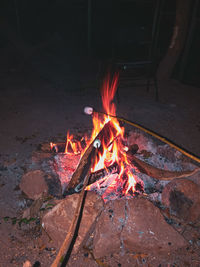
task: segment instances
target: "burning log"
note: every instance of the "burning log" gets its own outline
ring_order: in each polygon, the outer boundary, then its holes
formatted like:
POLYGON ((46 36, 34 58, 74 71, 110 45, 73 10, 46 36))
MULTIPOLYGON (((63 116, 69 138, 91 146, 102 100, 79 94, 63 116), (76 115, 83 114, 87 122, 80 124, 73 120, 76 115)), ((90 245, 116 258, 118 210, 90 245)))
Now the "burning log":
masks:
POLYGON ((119 167, 117 163, 115 161, 115 163, 106 168, 101 169, 95 172, 91 173, 90 180, 90 182, 91 184, 103 178, 108 175, 116 173, 119 173, 119 167))
POLYGON ((192 175, 198 171, 199 171, 200 168, 195 168, 194 170, 190 171, 179 171, 181 172, 174 171, 170 171, 157 168, 143 161, 132 155, 133 156, 129 156, 129 160, 134 164, 136 164, 141 172, 146 174, 151 177, 160 180, 174 180, 172 179, 178 178, 187 177, 192 175))
MULTIPOLYGON (((79 192, 82 188, 82 186, 84 183, 85 174, 88 168, 88 165, 91 160, 91 152, 93 148, 93 142, 92 142, 87 149, 81 159, 79 164, 70 181, 67 187, 67 192, 64 193, 64 195, 72 193, 79 192)), ((106 123, 95 139, 97 140, 98 139, 106 145, 108 145, 110 142, 110 138, 111 128, 113 133, 114 132, 116 131, 113 126, 110 120, 108 123, 106 123)), ((100 147, 99 150, 101 152, 102 147, 100 147)))

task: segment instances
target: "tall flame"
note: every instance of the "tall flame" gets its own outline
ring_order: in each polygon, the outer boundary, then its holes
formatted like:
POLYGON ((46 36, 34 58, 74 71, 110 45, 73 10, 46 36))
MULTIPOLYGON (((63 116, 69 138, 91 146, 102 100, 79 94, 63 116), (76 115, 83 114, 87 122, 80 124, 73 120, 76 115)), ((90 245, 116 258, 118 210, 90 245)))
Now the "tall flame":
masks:
MULTIPOLYGON (((130 170, 130 165, 127 158, 125 145, 123 144, 124 136, 124 128, 120 126, 120 125, 116 117, 116 109, 115 103, 113 102, 115 94, 117 89, 118 79, 118 74, 115 74, 112 81, 110 81, 110 74, 104 82, 103 86, 101 90, 102 103, 105 114, 102 120, 102 116, 97 113, 94 113, 93 120, 93 130, 91 139, 93 140, 106 123, 109 121, 112 127, 110 127, 110 139, 108 144, 102 143, 103 151, 98 155, 97 160, 94 165, 92 169, 93 172, 101 169, 106 168, 116 162, 119 167, 119 178, 124 185, 125 182, 124 192, 122 192, 126 195, 135 191, 136 180, 134 176, 130 170)), ((107 190, 109 190, 117 184, 114 181, 107 190)))
MULTIPOLYGON (((101 91, 102 102, 104 113, 103 111, 103 115, 96 112, 94 112, 93 117, 93 130, 90 138, 87 142, 87 147, 80 153, 82 154, 89 145, 96 137, 103 128, 105 124, 109 122, 109 131, 108 135, 109 139, 109 142, 105 142, 104 137, 101 141, 101 148, 99 152, 93 167, 92 168, 92 172, 102 169, 104 169, 117 162, 119 169, 118 179, 122 185, 122 190, 124 195, 132 194, 135 190, 136 181, 136 177, 132 174, 130 165, 127 158, 126 151, 126 147, 123 143, 124 139, 124 128, 120 126, 120 125, 116 117, 116 107, 114 101, 114 97, 117 89, 118 79, 119 74, 115 74, 111 82, 110 74, 104 82, 101 91)), ((67 135, 66 149, 65 152, 70 153, 71 151, 76 154, 81 152, 81 143, 73 141, 73 136, 68 134, 67 135)), ((108 186, 107 191, 109 192, 117 186, 116 179, 108 186)), ((89 191, 90 186, 86 187, 89 191)))
POLYGON ((102 102, 104 110, 107 114, 116 115, 116 109, 115 105, 113 101, 117 88, 117 86, 119 74, 115 74, 113 79, 110 85, 110 77, 109 73, 107 79, 105 79, 103 86, 101 90, 102 102))

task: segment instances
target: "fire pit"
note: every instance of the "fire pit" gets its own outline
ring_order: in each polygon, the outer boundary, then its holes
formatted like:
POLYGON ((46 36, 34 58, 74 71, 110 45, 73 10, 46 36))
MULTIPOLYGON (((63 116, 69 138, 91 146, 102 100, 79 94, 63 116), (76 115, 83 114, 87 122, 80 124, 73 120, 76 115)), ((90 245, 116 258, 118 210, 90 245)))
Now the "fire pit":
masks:
MULTIPOLYGON (((146 133, 136 130, 126 132, 124 126, 118 120, 116 116, 116 108, 113 101, 117 87, 118 75, 115 75, 111 82, 108 76, 104 83, 101 92, 103 108, 103 112, 98 112, 88 107, 84 109, 86 113, 92 115, 93 127, 91 135, 73 136, 68 132, 66 142, 62 143, 50 143, 46 164, 50 166, 50 172, 54 173, 54 179, 43 179, 49 183, 40 187, 43 194, 53 188, 49 180, 53 181, 56 186, 51 195, 57 198, 55 205, 50 211, 44 213, 42 217, 43 237, 48 235, 47 246, 60 248, 52 266, 58 266, 61 260, 64 267, 71 254, 75 255, 83 248, 96 259, 107 257, 117 253, 123 255, 127 253, 133 255, 132 260, 138 261, 137 256, 146 260, 148 254, 171 254, 178 249, 184 251, 188 246, 189 239, 181 233, 188 233, 188 228, 181 228, 187 223, 198 224, 200 217, 199 207, 200 201, 200 189, 197 185, 198 169, 191 160, 186 159, 180 152, 159 141, 149 138, 146 133)), ((21 189, 25 192, 22 182, 21 189)), ((38 172, 34 177, 38 176, 38 172)))
MULTIPOLYGON (((54 170, 58 173, 62 186, 63 196, 81 191, 84 181, 84 174, 80 177, 76 178, 73 174, 76 168, 81 161, 84 154, 88 155, 84 159, 87 163, 80 167, 87 168, 86 166, 91 159, 86 152, 93 142, 99 140, 96 156, 93 165, 91 166, 90 185, 85 189, 95 191, 103 197, 104 201, 125 197, 131 197, 144 193, 144 179, 141 179, 141 172, 160 180, 168 180, 192 174, 189 172, 182 172, 182 167, 174 165, 173 172, 161 170, 154 168, 150 165, 146 164, 139 158, 133 155, 142 149, 130 138, 125 137, 125 129, 119 122, 116 117, 116 108, 113 101, 117 87, 118 75, 115 75, 111 82, 108 76, 104 83, 101 92, 104 112, 97 112, 88 106, 84 110, 86 114, 92 115, 93 125, 93 130, 90 138, 86 135, 81 137, 76 138, 68 132, 67 136, 66 143, 51 143, 51 149, 55 154, 54 170)), ((151 190, 146 186, 145 194, 151 190)), ((144 147, 144 144, 140 144, 140 146, 144 147)), ((146 155, 146 159, 151 158, 146 155)))

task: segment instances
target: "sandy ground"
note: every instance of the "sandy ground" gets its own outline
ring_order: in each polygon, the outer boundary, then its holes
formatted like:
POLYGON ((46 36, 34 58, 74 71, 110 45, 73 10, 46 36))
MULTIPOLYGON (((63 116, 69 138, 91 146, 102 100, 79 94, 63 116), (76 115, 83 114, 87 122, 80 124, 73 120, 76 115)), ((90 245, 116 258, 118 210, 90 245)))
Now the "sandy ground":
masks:
MULTIPOLYGON (((86 63, 90 68, 86 71, 83 61, 78 68, 76 63, 65 65, 60 73, 58 65, 51 65, 35 62, 31 67, 27 66, 20 71, 16 69, 9 69, 0 73, 0 149, 0 262, 0 266, 20 266, 26 259, 30 259, 33 264, 38 259, 44 266, 48 266, 54 257, 53 253, 45 250, 41 251, 37 249, 33 239, 27 235, 22 236, 16 225, 12 225, 10 221, 6 222, 3 217, 8 216, 13 218, 19 214, 24 205, 23 199, 17 187, 24 172, 30 163, 31 154, 39 144, 60 139, 64 140, 68 129, 71 133, 84 132, 91 129, 92 125, 91 118, 83 114, 83 106, 90 105, 100 109, 101 103, 98 86, 97 71, 98 67, 86 63)), ((125 87, 121 86, 119 90, 120 101, 117 105, 117 114, 141 124, 170 139, 175 143, 200 156, 200 114, 199 109, 200 97, 199 88, 181 84, 176 81, 172 80, 167 83, 159 83, 159 102, 156 102, 153 87, 148 94, 144 86, 133 85, 125 87)))

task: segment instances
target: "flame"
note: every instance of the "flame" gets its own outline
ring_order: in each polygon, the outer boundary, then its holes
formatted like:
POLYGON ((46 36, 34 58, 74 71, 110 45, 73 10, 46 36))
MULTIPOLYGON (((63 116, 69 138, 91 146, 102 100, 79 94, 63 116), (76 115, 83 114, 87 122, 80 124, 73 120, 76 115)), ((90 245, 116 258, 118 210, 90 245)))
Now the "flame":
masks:
MULTIPOLYGON (((83 154, 87 148, 95 139, 106 123, 109 123, 109 129, 102 138, 101 143, 101 147, 98 152, 95 162, 91 170, 93 172, 102 169, 106 168, 112 164, 117 163, 119 167, 119 173, 116 179, 109 184, 106 190, 108 195, 114 190, 118 190, 119 185, 120 183, 121 187, 122 195, 131 195, 134 193, 136 184, 136 178, 131 171, 131 168, 133 168, 128 161, 127 157, 126 152, 128 148, 123 144, 124 138, 124 128, 120 126, 120 125, 116 117, 116 107, 114 101, 114 97, 117 89, 118 79, 118 74, 115 74, 111 82, 110 74, 104 82, 102 88, 101 93, 103 109, 104 112, 100 113, 96 112, 93 113, 93 128, 92 133, 90 139, 83 137, 85 144, 85 148, 83 148, 82 143, 83 140, 79 141, 75 140, 73 136, 67 133, 67 139, 66 144, 65 153, 83 154)), ((87 187, 87 191, 91 189, 91 185, 87 187)), ((103 181, 104 181, 108 178, 104 178, 103 181)), ((97 188, 99 185, 97 182, 97 188)))
POLYGON ((79 142, 74 142, 73 139, 74 138, 72 134, 71 136, 68 131, 67 136, 66 145, 65 149, 65 153, 70 153, 79 154, 81 150, 81 146, 79 142))
MULTIPOLYGON (((123 185, 124 183, 124 189, 122 194, 127 195, 135 191, 136 179, 132 173, 126 154, 127 148, 123 143, 124 137, 124 128, 120 126, 120 125, 116 117, 116 107, 113 101, 117 89, 118 79, 118 74, 115 74, 113 78, 112 82, 110 82, 110 76, 105 80, 101 91, 102 102, 104 111, 107 115, 99 115, 98 113, 94 113, 93 118, 93 130, 91 140, 93 140, 108 121, 111 126, 109 130, 110 131, 108 135, 110 139, 108 145, 103 139, 102 145, 102 149, 99 153, 96 161, 92 169, 92 172, 96 171, 100 169, 106 168, 116 162, 119 166, 120 172, 118 177, 123 185)), ((112 191, 117 185, 116 180, 108 186, 107 191, 108 192, 112 191)))

